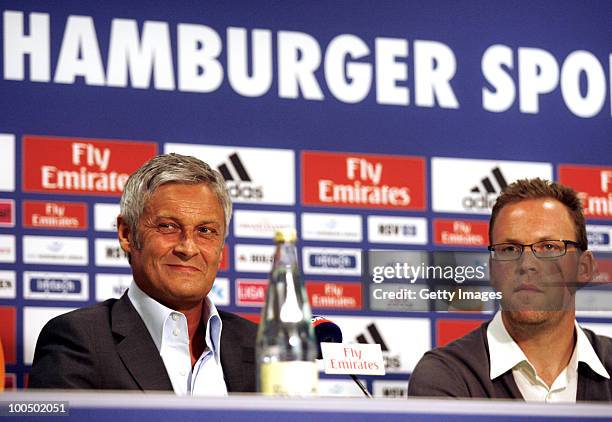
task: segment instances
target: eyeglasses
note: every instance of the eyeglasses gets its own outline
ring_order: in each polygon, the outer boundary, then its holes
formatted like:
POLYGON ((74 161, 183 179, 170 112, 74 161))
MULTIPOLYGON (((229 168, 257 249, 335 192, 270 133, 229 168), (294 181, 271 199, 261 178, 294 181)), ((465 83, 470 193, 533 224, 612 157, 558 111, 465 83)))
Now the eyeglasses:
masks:
POLYGON ((544 259, 552 259, 560 257, 566 254, 568 245, 573 245, 578 248, 580 244, 574 241, 568 240, 545 240, 530 244, 502 243, 488 246, 492 259, 499 261, 509 261, 518 260, 522 255, 525 247, 530 247, 533 253, 537 258, 544 259))

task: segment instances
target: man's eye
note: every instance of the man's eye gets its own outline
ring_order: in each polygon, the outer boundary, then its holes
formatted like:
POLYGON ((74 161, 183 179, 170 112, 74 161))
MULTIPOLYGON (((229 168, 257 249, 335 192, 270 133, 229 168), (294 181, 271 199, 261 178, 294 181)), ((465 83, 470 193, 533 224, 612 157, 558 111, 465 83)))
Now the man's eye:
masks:
POLYGON ((179 229, 178 228, 175 224, 169 223, 162 223, 158 224, 158 229, 163 233, 172 233, 179 229))
POLYGON ((517 251, 518 250, 517 246, 509 244, 510 245, 503 245, 501 249, 501 252, 504 253, 513 253, 517 251))
POLYGON ((200 234, 208 234, 215 233, 213 232, 215 231, 208 227, 201 227, 197 229, 200 234))
POLYGON ((558 243, 554 242, 547 242, 540 245, 541 248, 546 251, 558 251, 562 249, 562 248, 558 243))

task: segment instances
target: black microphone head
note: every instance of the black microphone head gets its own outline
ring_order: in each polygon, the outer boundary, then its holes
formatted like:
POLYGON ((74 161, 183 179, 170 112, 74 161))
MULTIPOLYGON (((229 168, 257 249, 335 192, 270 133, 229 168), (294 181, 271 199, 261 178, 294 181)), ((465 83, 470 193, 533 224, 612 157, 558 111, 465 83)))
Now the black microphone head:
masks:
POLYGON ((322 355, 320 343, 322 342, 341 343, 343 338, 341 330, 339 326, 333 322, 321 316, 313 316, 311 322, 314 329, 317 341, 318 351, 318 355, 317 359, 322 359, 322 355))

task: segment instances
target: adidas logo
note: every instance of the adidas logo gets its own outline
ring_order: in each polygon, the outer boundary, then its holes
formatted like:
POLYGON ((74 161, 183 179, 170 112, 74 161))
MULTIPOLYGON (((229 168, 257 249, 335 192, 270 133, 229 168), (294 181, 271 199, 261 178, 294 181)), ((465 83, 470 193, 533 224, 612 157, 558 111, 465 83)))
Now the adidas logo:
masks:
POLYGON ((383 353, 383 358, 385 365, 386 370, 393 369, 401 369, 401 360, 399 355, 392 354, 378 329, 373 322, 366 327, 367 333, 372 341, 371 342, 366 338, 366 334, 361 334, 356 337, 356 342, 363 344, 379 344, 383 353))
POLYGON ((472 195, 462 198, 462 204, 465 210, 483 210, 492 208, 499 193, 508 185, 506 180, 499 167, 494 167, 491 172, 491 175, 481 179, 480 184, 475 185, 470 191, 472 195), (495 181, 497 186, 493 185, 493 180, 495 181))
MULTIPOLYGON (((229 157, 230 162, 232 165, 240 180, 246 182, 250 182, 251 179, 247 171, 239 157, 237 153, 232 153, 229 157)), ((233 181, 235 180, 228 167, 225 163, 218 166, 219 173, 221 173, 225 181, 233 181)))
POLYGON ((238 153, 232 153, 228 158, 230 162, 220 164, 217 168, 226 182, 227 189, 233 200, 259 200, 263 198, 263 187, 254 184, 250 175, 239 156, 238 153))
POLYGON ((499 167, 495 167, 491 172, 500 189, 496 190, 491 181, 489 177, 486 177, 481 180, 482 185, 485 191, 483 192, 478 184, 469 191, 473 193, 492 194, 499 193, 508 185, 499 167))

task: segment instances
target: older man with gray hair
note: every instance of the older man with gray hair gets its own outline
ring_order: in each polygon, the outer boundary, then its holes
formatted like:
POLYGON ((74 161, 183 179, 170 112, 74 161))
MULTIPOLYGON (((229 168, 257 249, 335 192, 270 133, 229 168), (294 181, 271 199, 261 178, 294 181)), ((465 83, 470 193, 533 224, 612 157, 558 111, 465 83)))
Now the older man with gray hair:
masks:
POLYGON ((231 215, 232 207, 222 176, 205 163, 195 158, 176 154, 156 156, 137 170, 127 181, 120 204, 121 210, 117 221, 120 246, 127 253, 134 279, 127 292, 119 299, 113 299, 54 318, 43 329, 38 339, 30 380, 30 388, 63 388, 131 390, 171 390, 180 395, 225 395, 229 392, 255 391, 254 345, 256 332, 255 324, 230 313, 218 311, 208 295, 213 285, 220 261, 231 215))

